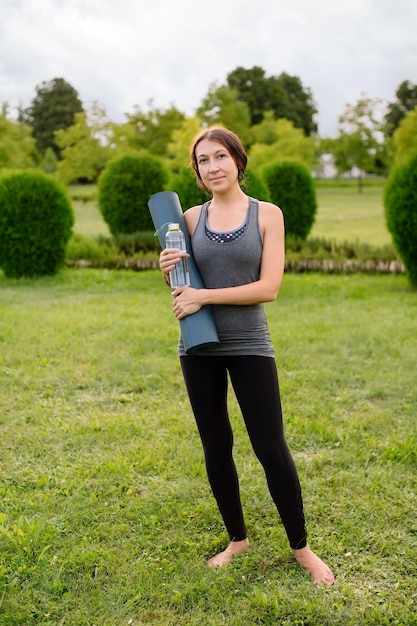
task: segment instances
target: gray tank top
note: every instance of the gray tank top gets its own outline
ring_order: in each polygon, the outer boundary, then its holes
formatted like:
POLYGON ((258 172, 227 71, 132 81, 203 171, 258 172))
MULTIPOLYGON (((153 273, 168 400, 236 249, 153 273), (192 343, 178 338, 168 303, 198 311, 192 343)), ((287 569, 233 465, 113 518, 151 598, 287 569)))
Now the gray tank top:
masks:
MULTIPOLYGON (((246 284, 259 280, 263 243, 258 220, 259 204, 257 200, 249 198, 249 206, 246 220, 234 233, 230 233, 219 243, 219 234, 208 231, 207 213, 210 202, 205 203, 202 207, 196 228, 191 238, 193 255, 206 289, 230 287, 246 284)), ((238 355, 275 356, 267 325, 263 304, 254 305, 212 305, 212 309, 220 344, 205 355, 238 355)), ((179 352, 183 357, 185 353, 180 337, 179 352)))

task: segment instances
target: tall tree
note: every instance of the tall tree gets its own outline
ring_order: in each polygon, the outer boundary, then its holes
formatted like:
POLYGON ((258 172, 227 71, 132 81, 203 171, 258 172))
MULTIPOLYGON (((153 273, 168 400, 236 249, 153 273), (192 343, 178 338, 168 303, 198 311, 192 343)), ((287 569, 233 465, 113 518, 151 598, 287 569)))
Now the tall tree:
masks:
POLYGON ((94 135, 94 131, 85 113, 76 113, 74 124, 68 128, 56 131, 55 136, 55 140, 61 151, 62 157, 58 163, 56 169, 56 174, 59 180, 66 184, 77 182, 96 182, 99 175, 106 165, 111 155, 111 149, 103 145, 99 138, 94 135))
POLYGON ((285 159, 293 159, 304 163, 309 169, 313 167, 315 162, 315 137, 306 137, 301 128, 295 128, 292 122, 286 119, 274 119, 271 112, 265 114, 263 121, 252 128, 255 141, 249 151, 249 161, 252 169, 256 171, 260 172, 265 165, 285 159))
POLYGON ((317 131, 317 125, 314 119, 317 110, 310 89, 304 88, 299 78, 283 72, 280 76, 266 76, 264 69, 258 66, 248 69, 239 66, 227 76, 227 85, 238 92, 239 101, 246 102, 249 107, 251 118, 251 125, 259 124, 262 120, 264 113, 268 111, 272 111, 276 119, 286 118, 292 122, 295 127, 303 129, 304 133, 308 136, 312 133, 317 131))
POLYGON ((399 85, 396 91, 396 101, 388 105, 388 110, 385 119, 386 124, 385 133, 388 136, 392 136, 398 127, 401 121, 409 111, 412 111, 417 105, 417 85, 413 85, 410 81, 406 80, 399 85))
POLYGON ((44 82, 36 87, 36 95, 31 104, 23 113, 24 120, 32 127, 32 133, 35 139, 37 148, 42 155, 48 147, 53 149, 59 159, 61 156, 59 146, 55 143, 54 134, 56 130, 68 128, 73 125, 76 113, 83 112, 83 107, 76 90, 67 82, 62 78, 55 78, 48 82, 44 82))
POLYGON ((201 119, 204 124, 209 125, 221 124, 233 131, 239 136, 245 146, 250 145, 250 112, 248 104, 239 100, 239 95, 238 91, 229 87, 219 86, 214 82, 210 87, 207 95, 203 100, 201 105, 197 111, 197 116, 201 119))
POLYGON ((165 156, 168 144, 171 139, 172 132, 176 129, 180 127, 186 116, 172 105, 167 109, 159 109, 153 106, 153 100, 148 100, 149 111, 143 112, 140 107, 136 107, 134 114, 127 114, 128 121, 126 125, 128 127, 126 136, 130 147, 136 150, 140 150, 144 149, 157 156, 165 156))

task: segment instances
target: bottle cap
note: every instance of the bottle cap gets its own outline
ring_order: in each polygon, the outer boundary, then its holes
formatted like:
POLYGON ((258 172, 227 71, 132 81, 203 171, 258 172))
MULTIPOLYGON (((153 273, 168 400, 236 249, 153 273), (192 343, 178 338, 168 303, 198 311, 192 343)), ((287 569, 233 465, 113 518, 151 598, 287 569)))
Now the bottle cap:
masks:
POLYGON ((179 223, 170 223, 168 226, 168 230, 179 230, 179 223))

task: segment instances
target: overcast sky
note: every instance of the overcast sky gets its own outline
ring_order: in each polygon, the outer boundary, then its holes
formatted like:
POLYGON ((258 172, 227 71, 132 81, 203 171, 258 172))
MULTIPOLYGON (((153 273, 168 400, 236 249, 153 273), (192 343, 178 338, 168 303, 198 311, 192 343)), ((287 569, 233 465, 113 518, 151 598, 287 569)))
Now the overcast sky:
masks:
POLYGON ((339 117, 347 103, 354 104, 364 92, 368 97, 395 101, 395 89, 405 79, 417 85, 417 0, 209 0, 205 2, 198 0, 0 0, 0 102, 8 101, 12 109, 19 105, 28 106, 35 95, 35 86, 61 76, 76 89, 87 110, 95 100, 105 108, 110 119, 121 123, 137 104, 145 111, 150 98, 159 109, 173 104, 188 116, 193 115, 213 82, 224 83, 228 73, 240 66, 247 68, 260 65, 268 75, 278 76, 283 71, 300 78, 305 88, 310 88, 318 109, 319 133, 323 136, 335 136, 339 117))

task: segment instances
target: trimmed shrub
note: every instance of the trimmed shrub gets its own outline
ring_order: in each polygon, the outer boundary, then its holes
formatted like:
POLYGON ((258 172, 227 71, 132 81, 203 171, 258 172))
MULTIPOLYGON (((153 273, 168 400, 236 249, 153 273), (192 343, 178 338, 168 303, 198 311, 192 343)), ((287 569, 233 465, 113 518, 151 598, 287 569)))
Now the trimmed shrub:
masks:
POLYGON ((152 156, 124 155, 110 163, 103 172, 98 182, 98 199, 100 211, 110 230, 113 235, 133 233, 140 231, 153 230, 153 224, 147 204, 150 196, 163 190, 168 178, 168 172, 160 160, 152 156))
POLYGON ((178 194, 182 208, 184 211, 193 206, 202 204, 208 201, 211 197, 211 193, 203 191, 197 184, 196 179, 191 167, 182 167, 177 174, 172 177, 170 185, 172 190, 178 194))
POLYGON ((254 198, 264 201, 270 201, 270 196, 269 189, 263 181, 261 177, 249 168, 247 168, 242 185, 243 191, 248 195, 254 198))
POLYGON ((128 256, 134 255, 139 252, 156 252, 159 254, 161 248, 158 239, 154 231, 141 231, 130 234, 119 234, 114 237, 114 243, 118 250, 128 256))
POLYGON ((0 265, 7 277, 17 277, 55 274, 65 261, 66 246, 71 234, 74 218, 72 207, 66 192, 54 179, 39 171, 23 171, 0 177, 0 265))
POLYGON ((389 177, 384 190, 384 201, 385 215, 387 227, 392 236, 393 242, 404 264, 410 281, 413 286, 417 288, 417 152, 407 162, 395 168, 389 177))
POLYGON ((316 193, 313 179, 305 165, 293 160, 283 160, 267 166, 262 171, 263 177, 269 189, 271 201, 282 209, 284 215, 286 234, 305 240, 310 232, 314 223, 317 207, 316 193))
POLYGON ((104 262, 109 258, 117 253, 117 249, 114 245, 110 238, 99 237, 95 238, 90 236, 84 235, 77 233, 73 233, 67 244, 66 253, 66 261, 83 260, 104 262))

